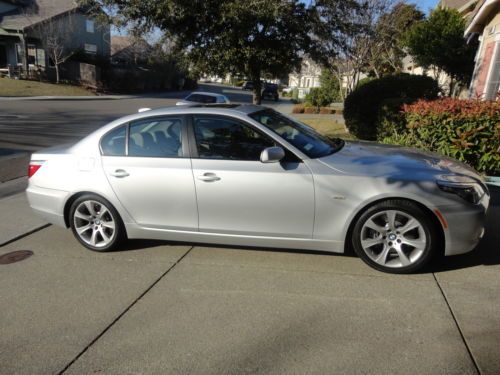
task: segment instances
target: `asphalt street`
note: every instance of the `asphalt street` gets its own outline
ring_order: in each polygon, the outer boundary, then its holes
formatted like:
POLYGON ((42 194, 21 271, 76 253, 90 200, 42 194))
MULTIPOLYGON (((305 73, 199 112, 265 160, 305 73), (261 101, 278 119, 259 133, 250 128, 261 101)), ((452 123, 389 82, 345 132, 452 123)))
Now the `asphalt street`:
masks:
MULTIPOLYGON (((104 99, 97 97, 93 100, 76 100, 72 99, 66 100, 0 100, 0 149, 9 149, 33 151, 43 148, 68 143, 74 143, 98 128, 122 116, 134 113, 141 108, 157 108, 175 105, 178 100, 184 98, 190 91, 163 93, 126 97, 119 99, 104 99)), ((252 103, 252 95, 250 91, 242 91, 242 89, 212 84, 201 84, 197 91, 206 91, 222 93, 228 96, 231 101, 237 103, 252 103)), ((291 103, 283 98, 280 102, 264 101, 264 105, 275 107, 284 112, 291 112, 291 103)), ((0 156, 6 151, 0 150, 0 156)))

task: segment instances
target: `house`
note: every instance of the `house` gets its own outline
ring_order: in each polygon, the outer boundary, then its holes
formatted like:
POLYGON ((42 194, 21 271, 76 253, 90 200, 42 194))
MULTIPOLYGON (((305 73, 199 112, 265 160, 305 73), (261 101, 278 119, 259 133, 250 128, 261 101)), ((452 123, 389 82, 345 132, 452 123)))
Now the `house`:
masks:
POLYGON ((145 39, 131 36, 112 35, 111 38, 111 63, 118 65, 146 65, 149 57, 153 50, 153 48, 145 39))
POLYGON ((289 80, 288 86, 299 90, 299 98, 304 98, 311 88, 316 87, 320 87, 320 80, 321 72, 322 68, 311 59, 307 57, 305 57, 302 62, 302 65, 300 71, 289 74, 288 80, 289 80))
POLYGON ((85 10, 78 5, 76 0, 0 0, 0 69, 16 70, 27 76, 34 71, 45 71, 49 73, 54 64, 51 51, 56 47, 61 51, 73 51, 80 50, 84 53, 92 56, 97 55, 109 58, 110 52, 110 29, 108 25, 103 25, 87 14, 85 10))
MULTIPOLYGON (((447 74, 431 67, 429 68, 424 68, 418 65, 410 55, 408 55, 403 58, 402 65, 402 72, 410 74, 421 75, 426 75, 436 79, 440 88, 444 91, 449 91, 451 80, 447 74)), ((440 0, 437 7, 457 10, 464 18, 469 18, 479 0, 440 0)), ((467 97, 467 90, 464 90, 457 95, 460 97, 467 97)))
POLYGON ((465 18, 469 17, 478 2, 478 0, 441 0, 438 5, 438 7, 453 9, 455 9, 465 18))
POLYGON ((482 0, 477 5, 472 14, 468 25, 465 32, 467 39, 478 35, 480 42, 475 60, 475 67, 470 87, 469 95, 473 98, 480 97, 486 100, 495 100, 499 98, 500 82, 500 0, 482 0))

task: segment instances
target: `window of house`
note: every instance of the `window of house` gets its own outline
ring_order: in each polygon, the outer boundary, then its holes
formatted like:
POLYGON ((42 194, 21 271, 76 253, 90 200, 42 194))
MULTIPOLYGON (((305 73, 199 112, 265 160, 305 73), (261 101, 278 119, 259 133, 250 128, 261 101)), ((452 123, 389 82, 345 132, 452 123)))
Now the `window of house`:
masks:
POLYGON ((28 64, 31 65, 35 65, 36 63, 36 46, 32 44, 28 44, 27 47, 27 54, 28 64))
POLYGON ((86 53, 92 54, 96 54, 97 52, 97 46, 94 44, 89 44, 85 43, 84 45, 84 49, 86 53))
POLYGON ((265 148, 275 146, 274 142, 269 138, 261 134, 254 130, 249 126, 230 118, 214 116, 201 116, 194 116, 194 127, 197 149, 200 158, 205 159, 239 160, 252 161, 259 161, 261 153, 265 148))
POLYGON ((36 55, 37 66, 38 65, 42 67, 45 68, 46 64, 46 59, 45 50, 42 48, 37 48, 36 53, 37 57, 36 55))
POLYGON ((92 20, 86 20, 86 31, 89 33, 94 33, 94 21, 92 20))
POLYGON ((488 100, 495 100, 497 95, 500 90, 500 44, 497 44, 495 51, 495 54, 493 58, 491 63, 492 65, 490 74, 489 79, 486 86, 485 99, 488 100))

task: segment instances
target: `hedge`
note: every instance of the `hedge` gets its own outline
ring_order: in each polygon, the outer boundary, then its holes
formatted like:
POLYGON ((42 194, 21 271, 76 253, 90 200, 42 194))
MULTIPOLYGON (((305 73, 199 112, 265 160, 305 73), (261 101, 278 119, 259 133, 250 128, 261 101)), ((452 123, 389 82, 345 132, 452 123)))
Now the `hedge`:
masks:
POLYGON ((500 176, 500 101, 463 100, 447 98, 431 101, 420 100, 410 105, 403 105, 402 111, 399 116, 393 116, 392 121, 386 116, 384 126, 390 128, 387 133, 393 132, 379 140, 388 143, 421 148, 455 158, 468 164, 478 171, 488 175, 500 176))
MULTIPOLYGON (((344 107, 344 116, 347 128, 357 137, 362 139, 373 140, 377 139, 377 132, 378 120, 381 108, 389 102, 396 100, 400 103, 412 103, 419 99, 436 99, 439 92, 439 87, 436 81, 430 77, 424 76, 405 74, 398 74, 372 80, 360 86, 347 96, 344 107)), ((398 104, 393 110, 400 107, 398 104)))

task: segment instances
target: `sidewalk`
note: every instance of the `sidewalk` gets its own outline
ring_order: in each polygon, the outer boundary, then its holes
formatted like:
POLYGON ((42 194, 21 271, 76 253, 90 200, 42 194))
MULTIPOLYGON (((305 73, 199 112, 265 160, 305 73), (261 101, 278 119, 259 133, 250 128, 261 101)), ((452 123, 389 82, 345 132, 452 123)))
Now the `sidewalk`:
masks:
POLYGON ((46 221, 34 214, 34 213, 29 206, 25 193, 23 192, 1 199, 0 200, 0 247, 18 238, 34 231, 48 225, 46 221))
POLYGON ((8 97, 4 96, 0 96, 0 101, 12 101, 27 100, 25 101, 34 100, 108 100, 127 99, 139 97, 136 95, 101 95, 99 96, 21 96, 15 97, 17 96, 8 97))

